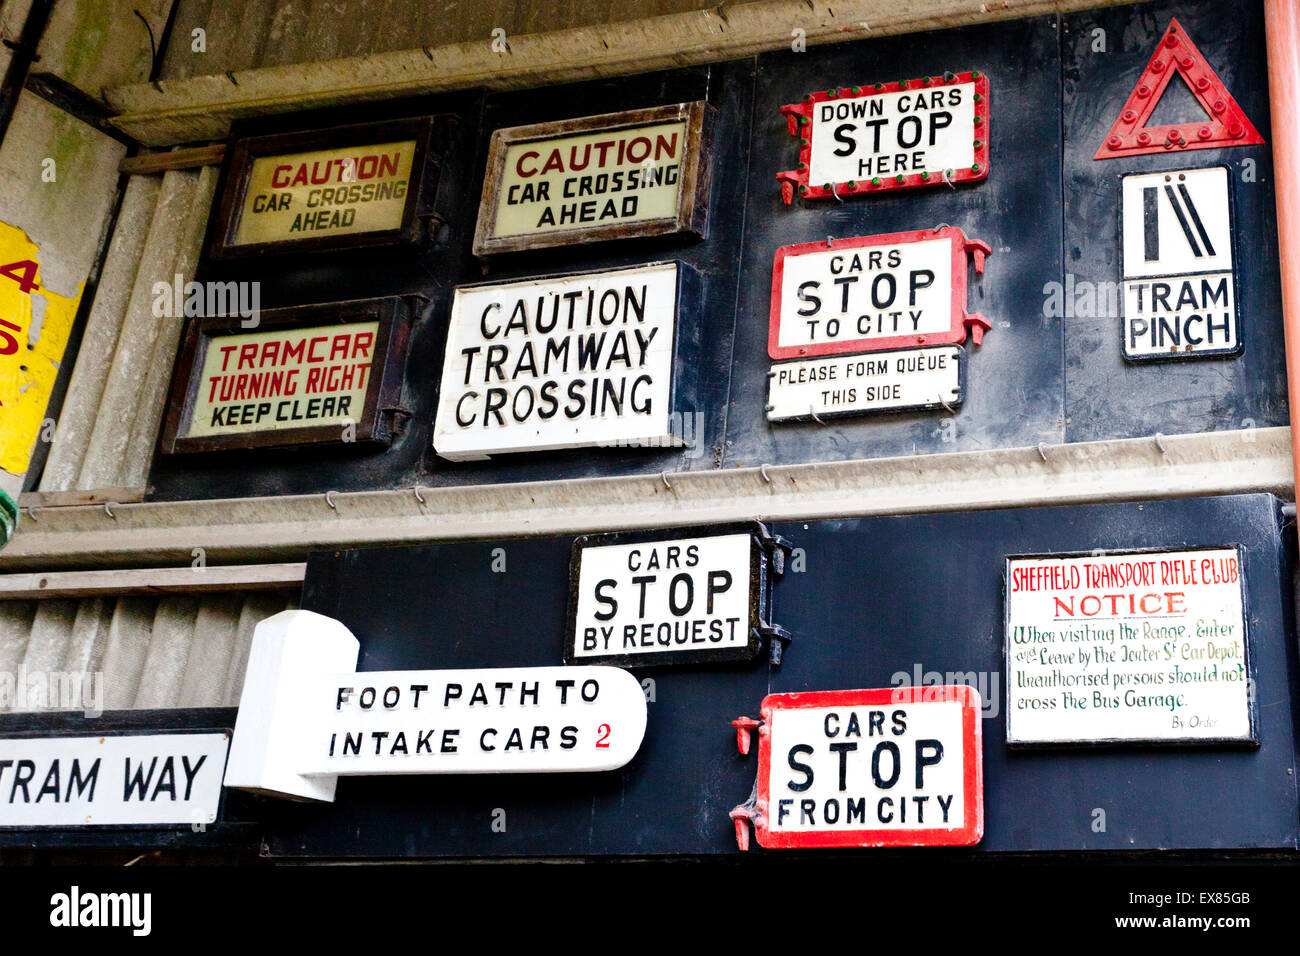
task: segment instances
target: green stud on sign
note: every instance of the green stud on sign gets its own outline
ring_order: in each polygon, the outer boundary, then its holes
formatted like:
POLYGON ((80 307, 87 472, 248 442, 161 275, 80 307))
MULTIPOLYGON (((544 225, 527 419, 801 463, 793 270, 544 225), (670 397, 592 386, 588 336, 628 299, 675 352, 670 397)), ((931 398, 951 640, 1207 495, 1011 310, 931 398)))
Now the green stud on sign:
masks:
POLYGON ((15 502, 7 493, 0 491, 0 548, 4 547, 11 539, 18 525, 18 508, 15 502))
POLYGON ((871 181, 872 185, 880 186, 881 181, 879 177, 874 177, 871 181))
POLYGON ((904 182, 905 178, 903 174, 898 174, 896 178, 896 182, 900 184, 904 182))
POLYGON ((972 165, 972 171, 977 172, 981 169, 980 164, 976 163, 972 165))

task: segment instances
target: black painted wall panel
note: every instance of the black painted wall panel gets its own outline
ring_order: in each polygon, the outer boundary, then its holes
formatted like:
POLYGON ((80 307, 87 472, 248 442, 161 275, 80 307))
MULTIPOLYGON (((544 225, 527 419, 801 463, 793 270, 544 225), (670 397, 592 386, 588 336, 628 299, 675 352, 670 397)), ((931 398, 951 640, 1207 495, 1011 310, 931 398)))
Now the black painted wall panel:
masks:
POLYGON ((356 252, 310 260, 202 266, 203 278, 261 280, 263 307, 419 291, 430 298, 429 316, 414 327, 403 402, 413 414, 388 451, 331 448, 159 458, 152 469, 150 498, 166 500, 579 478, 972 450, 1285 424, 1287 420, 1270 152, 1266 146, 1094 161, 1092 157, 1171 17, 1177 16, 1263 135, 1270 138, 1260 0, 1187 0, 1109 8, 1060 19, 1045 17, 820 47, 662 73, 505 94, 464 94, 250 121, 240 129, 249 133, 314 127, 437 110, 454 110, 463 120, 443 168, 435 207, 448 223, 436 247, 414 256, 356 252), (456 284, 634 265, 666 258, 680 258, 703 276, 704 300, 697 314, 683 317, 704 343, 692 374, 698 386, 692 446, 684 450, 599 448, 501 456, 487 463, 451 463, 435 456, 430 440, 452 291, 456 284), (959 410, 861 416, 821 423, 767 423, 767 337, 773 253, 780 245, 933 227, 952 224, 993 246, 984 277, 972 280, 967 304, 994 323, 982 346, 969 348, 966 402, 959 410), (476 260, 469 254, 490 135, 498 127, 705 98, 717 108, 710 236, 702 242, 673 238, 590 244, 476 260), (1119 177, 1121 173, 1222 163, 1233 169, 1239 289, 1246 352, 1239 357, 1134 365, 1122 359, 1118 313, 1048 315, 1053 288, 1118 282, 1119 177), (782 202, 775 174, 797 163, 797 146, 778 108, 815 89, 974 68, 991 76, 991 173, 983 183, 835 201, 782 202), (1107 48, 1094 52, 1100 29, 1107 48))
POLYGON ((1061 324, 1041 318, 1039 289, 1058 276, 1061 243, 1058 37, 1054 18, 1037 18, 964 29, 894 37, 760 56, 742 287, 738 309, 736 354, 727 435, 727 465, 788 463, 997 448, 1063 441, 1061 324), (787 244, 933 228, 944 222, 992 245, 984 276, 971 282, 967 310, 982 312, 994 325, 979 348, 968 346, 966 403, 952 417, 945 410, 871 415, 819 423, 768 423, 766 417, 770 288, 774 251, 787 244), (775 175, 798 165, 798 141, 789 135, 780 105, 797 102, 810 91, 970 70, 985 72, 990 80, 990 172, 986 181, 954 188, 938 186, 836 201, 796 199, 789 208, 782 203, 775 175))
MULTIPOLYGON (((267 800, 263 811, 272 855, 344 857, 411 856, 736 855, 729 810, 750 794, 757 758, 738 755, 731 719, 756 713, 766 693, 892 686, 899 671, 977 672, 997 706, 984 721, 986 836, 974 850, 861 851, 868 857, 1026 851, 1295 847, 1297 831, 1293 686, 1297 674, 1288 567, 1276 499, 1254 496, 793 523, 773 527, 805 551, 807 571, 787 574, 774 588, 775 619, 795 635, 780 669, 761 664, 679 668, 642 674, 655 680, 646 739, 638 755, 622 771, 600 774, 341 779, 334 805, 303 805, 267 800), (1009 753, 1002 728, 1003 559, 1007 554, 1235 544, 1242 547, 1261 747, 1130 747, 1009 753), (490 829, 495 808, 506 810, 506 832, 490 829), (1106 832, 1092 831, 1095 807, 1106 810, 1106 832)), ((362 641, 361 670, 548 665, 561 663, 570 537, 313 555, 301 606, 340 618, 362 641), (496 548, 504 549, 506 572, 491 571, 496 548)))
MULTIPOLYGON (((1221 165, 1229 167, 1236 224, 1236 260, 1244 352, 1240 356, 1135 364, 1121 357, 1121 312, 1103 307, 1065 318, 1067 438, 1073 441, 1283 425, 1288 423, 1262 5, 1258 0, 1229 0, 1225 2, 1151 3, 1081 13, 1065 18, 1063 32, 1065 169, 1065 267, 1077 284, 1120 281, 1119 229, 1120 177, 1127 174, 1221 165), (1164 31, 1175 16, 1265 140, 1262 146, 1185 150, 1096 161, 1092 159, 1140 78, 1164 31), (1104 40, 1105 52, 1093 51, 1104 40)), ((1196 111, 1171 115, 1169 122, 1187 121, 1196 111)))

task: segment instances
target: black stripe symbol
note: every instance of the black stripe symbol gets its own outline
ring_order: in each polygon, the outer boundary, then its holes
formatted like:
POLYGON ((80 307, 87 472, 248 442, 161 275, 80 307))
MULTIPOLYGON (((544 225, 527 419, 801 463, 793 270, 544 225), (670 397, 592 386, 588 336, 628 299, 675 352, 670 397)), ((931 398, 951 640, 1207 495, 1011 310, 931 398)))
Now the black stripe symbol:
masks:
POLYGON ((1164 190, 1170 202, 1176 217, 1194 256, 1199 258, 1203 255, 1176 195, 1171 185, 1165 185, 1164 190))
POLYGON ((1179 183, 1179 192, 1187 208, 1187 211, 1193 222, 1201 239, 1207 255, 1214 256, 1215 252, 1209 237, 1190 195, 1185 183, 1179 183))
POLYGON ((1147 262, 1159 261, 1158 202, 1158 191, 1156 187, 1143 187, 1144 250, 1144 257, 1147 262))

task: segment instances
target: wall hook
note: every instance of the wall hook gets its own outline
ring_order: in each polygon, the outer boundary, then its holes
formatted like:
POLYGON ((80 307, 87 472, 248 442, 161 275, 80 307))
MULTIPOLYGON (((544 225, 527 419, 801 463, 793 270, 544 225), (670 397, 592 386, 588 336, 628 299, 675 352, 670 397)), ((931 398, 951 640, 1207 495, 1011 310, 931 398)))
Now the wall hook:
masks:
POLYGON ((106 502, 104 504, 104 509, 108 517, 117 521, 117 517, 112 510, 111 505, 118 504, 115 502, 106 502))
POLYGON ((843 199, 838 195, 837 188, 837 184, 832 182, 830 185, 830 190, 832 195, 838 202, 843 203, 843 199))
POLYGON ((668 480, 666 472, 661 472, 660 477, 663 484, 666 489, 672 490, 672 486, 668 480))
POLYGON ((1049 462, 1045 449, 1045 442, 1039 442, 1036 448, 1041 459, 1045 463, 1049 462))
POLYGON ((769 484, 771 483, 771 479, 767 472, 768 464, 760 464, 760 474, 765 483, 769 484))
POLYGON ((1157 432, 1153 437, 1155 443, 1162 455, 1167 454, 1167 450, 1163 442, 1163 437, 1161 433, 1157 432))
POLYGON ((425 500, 421 494, 421 487, 418 483, 414 489, 414 494, 416 499, 421 505, 425 504, 425 500))
POLYGON ((334 491, 330 490, 325 493, 326 502, 330 508, 336 510, 336 505, 333 499, 334 491))

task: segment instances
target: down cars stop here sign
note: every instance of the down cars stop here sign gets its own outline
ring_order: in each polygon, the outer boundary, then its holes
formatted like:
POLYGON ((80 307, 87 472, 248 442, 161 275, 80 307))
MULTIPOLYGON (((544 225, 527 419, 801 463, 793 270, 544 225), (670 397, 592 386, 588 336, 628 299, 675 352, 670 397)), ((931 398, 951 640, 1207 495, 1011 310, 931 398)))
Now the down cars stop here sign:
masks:
POLYGON ((732 811, 741 850, 749 846, 745 820, 752 821, 759 844, 766 848, 802 848, 973 845, 983 836, 982 754, 979 692, 970 686, 927 686, 776 694, 762 700, 760 721, 744 718, 735 722, 741 752, 748 752, 748 729, 757 727, 759 735, 759 769, 754 799, 732 811))

